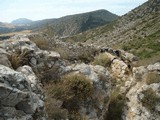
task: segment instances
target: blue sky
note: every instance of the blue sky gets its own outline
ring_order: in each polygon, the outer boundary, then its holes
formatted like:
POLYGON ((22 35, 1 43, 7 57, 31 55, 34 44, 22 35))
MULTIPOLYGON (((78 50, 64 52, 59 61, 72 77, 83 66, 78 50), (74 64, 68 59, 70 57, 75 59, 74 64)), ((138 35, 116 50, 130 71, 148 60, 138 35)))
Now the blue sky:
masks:
POLYGON ((15 19, 20 18, 27 18, 33 20, 38 20, 50 18, 58 18, 67 15, 75 14, 80 13, 87 12, 100 9, 105 9, 109 11, 118 15, 122 15, 133 9, 138 6, 147 1, 148 0, 0 0, 0 21, 3 22, 10 22, 15 19))

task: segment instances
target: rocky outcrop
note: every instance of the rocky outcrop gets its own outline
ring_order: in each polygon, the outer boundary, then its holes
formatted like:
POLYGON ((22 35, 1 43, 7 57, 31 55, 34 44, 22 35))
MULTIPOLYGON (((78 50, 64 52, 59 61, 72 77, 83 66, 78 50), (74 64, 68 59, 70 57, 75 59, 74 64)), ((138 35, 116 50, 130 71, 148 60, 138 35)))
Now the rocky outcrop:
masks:
POLYGON ((160 93, 159 91, 160 87, 160 83, 156 83, 149 85, 143 84, 145 83, 137 83, 136 86, 132 87, 128 93, 127 93, 126 97, 128 98, 127 107, 125 110, 125 114, 124 119, 127 120, 142 120, 140 119, 149 120, 159 120, 160 118, 160 113, 159 115, 160 109, 160 100, 159 102, 160 97, 160 93))
POLYGON ((10 120, 32 120, 34 119, 39 120, 43 120, 47 119, 47 118, 44 107, 44 103, 45 97, 40 79, 37 76, 37 74, 41 74, 41 75, 45 72, 49 72, 46 70, 57 68, 55 72, 59 74, 63 72, 64 63, 63 62, 59 60, 60 56, 57 52, 51 51, 40 50, 36 45, 36 44, 32 42, 25 36, 15 36, 10 39, 2 42, 0 42, 0 59, 0 94, 0 118, 10 120))
POLYGON ((31 67, 27 66, 26 66, 19 68, 19 72, 13 70, 9 68, 2 65, 0 65, 0 107, 0 117, 6 120, 25 120, 34 119, 34 115, 37 119, 43 120, 47 119, 46 118, 44 110, 44 96, 42 90, 40 82, 39 84, 37 78, 33 72, 31 67), (40 113, 42 114, 37 114, 40 113))
POLYGON ((160 86, 160 79, 158 75, 159 73, 158 69, 159 70, 160 68, 159 63, 154 63, 156 64, 150 65, 147 67, 142 66, 137 68, 134 68, 133 72, 134 78, 135 81, 136 79, 135 85, 131 87, 131 89, 127 92, 126 96, 128 100, 126 103, 126 107, 125 107, 123 119, 128 120, 142 120, 140 119, 149 120, 159 120, 160 118, 160 113, 159 115, 160 109, 160 90, 159 92, 160 86), (156 76, 158 77, 151 76, 149 75, 152 73, 156 76), (147 78, 150 77, 152 77, 151 78, 147 78))
POLYGON ((160 120, 160 102, 159 104, 160 95, 159 91, 160 87, 160 81, 159 77, 160 71, 160 63, 158 62, 147 66, 133 67, 132 63, 137 61, 137 57, 131 54, 121 50, 114 50, 111 48, 99 47, 91 45, 77 44, 73 44, 57 41, 54 44, 55 50, 65 46, 65 48, 60 53, 53 51, 49 47, 49 50, 41 50, 36 44, 29 40, 27 35, 15 36, 6 41, 0 42, 0 120, 45 120, 50 118, 58 118, 69 119, 77 115, 88 120, 101 120, 108 119, 108 113, 112 114, 109 117, 115 112, 124 120, 154 120, 160 120), (104 67, 96 64, 96 62, 92 64, 97 54, 104 54, 108 65, 104 67), (73 79, 75 75, 81 77, 82 81, 73 83, 73 81, 65 82, 66 77, 73 79), (49 82, 49 90, 50 94, 49 94, 41 88, 49 82), (47 116, 44 103, 47 98, 46 108, 50 110, 51 114, 47 116), (72 91, 76 91, 76 89, 80 90, 81 92, 76 94, 72 91), (86 90, 90 90, 89 95, 85 93, 84 89, 86 90), (84 94, 82 98, 78 98, 82 93, 84 94), (54 86, 56 92, 51 91, 54 86), (67 55, 66 56, 61 59, 61 55, 67 55), (64 88, 60 91, 59 86, 64 88), (89 84, 89 88, 84 86, 89 84), (120 105, 120 109, 115 107, 120 105), (52 108, 54 108, 54 113, 52 113, 52 108), (49 96, 45 96, 45 92, 49 96), (62 114, 64 116, 58 116, 62 114))
MULTIPOLYGON (((25 35, 21 36, 15 36, 10 39, 5 41, 1 43, 2 45, 1 47, 4 52, 5 50, 8 55, 8 56, 6 59, 10 58, 8 59, 11 61, 7 64, 11 64, 9 63, 12 62, 11 63, 14 69, 16 69, 21 66, 26 65, 27 65, 31 66, 35 73, 36 72, 37 72, 41 74, 41 72, 44 72, 49 69, 56 68, 54 67, 58 68, 57 70, 57 74, 59 71, 59 73, 63 72, 62 68, 64 67, 64 62, 59 60, 60 56, 60 54, 56 52, 52 51, 43 50, 39 49, 35 43, 29 40, 27 36, 25 35)), ((3 62, 6 64, 7 62, 3 62)))
POLYGON ((111 92, 111 83, 110 79, 111 79, 109 71, 105 68, 101 66, 97 65, 96 66, 90 65, 88 65, 83 63, 81 64, 76 64, 67 67, 67 71, 73 72, 75 74, 82 74, 84 75, 91 80, 91 82, 93 85, 94 91, 94 95, 92 96, 93 97, 87 100, 90 101, 86 107, 85 103, 86 105, 85 101, 84 103, 85 104, 81 103, 81 109, 80 107, 79 112, 83 117, 84 115, 87 120, 103 120, 108 109, 109 99, 111 92), (97 103, 94 103, 95 102, 97 103), (100 112, 97 112, 98 111, 100 112))
MULTIPOLYGON (((125 103, 123 107, 122 108, 123 114, 121 114, 121 119, 126 120, 142 120, 140 119, 147 120, 159 120, 160 118, 159 110, 160 106, 160 101, 159 103, 160 95, 160 91, 159 93, 160 85, 160 78, 159 74, 160 66, 159 62, 151 65, 146 66, 134 67, 133 68, 132 63, 136 60, 134 56, 128 53, 121 57, 116 56, 113 51, 110 52, 107 50, 106 54, 111 61, 110 68, 110 76, 116 80, 116 88, 120 88, 118 92, 118 94, 123 95, 124 103, 125 103), (153 76, 150 75, 154 74, 153 75, 153 76), (130 59, 133 58, 135 59, 130 59)), ((112 102, 111 100, 109 104, 112 102)), ((112 110, 114 109, 113 107, 112 110)))

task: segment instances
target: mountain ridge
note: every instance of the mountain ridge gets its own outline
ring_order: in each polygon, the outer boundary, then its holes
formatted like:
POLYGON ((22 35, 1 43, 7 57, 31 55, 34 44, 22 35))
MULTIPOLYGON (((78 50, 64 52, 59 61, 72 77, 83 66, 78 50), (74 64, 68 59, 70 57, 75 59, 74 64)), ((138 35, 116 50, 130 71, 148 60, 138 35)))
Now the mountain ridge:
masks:
MULTIPOLYGON (((48 19, 43 20, 33 21, 27 19, 21 18, 13 21, 12 23, 14 23, 15 27, 15 29, 10 29, 6 28, 8 33, 8 31, 17 31, 16 28, 20 27, 25 30, 27 29, 35 31, 40 31, 51 34, 55 34, 59 36, 69 36, 74 35, 78 33, 83 32, 89 29, 95 28, 96 27, 101 26, 110 22, 118 18, 118 16, 106 10, 102 9, 100 10, 98 10, 84 13, 72 15, 70 15, 58 18, 48 19), (19 26, 18 24, 19 22, 19 26)), ((3 33, 3 30, 1 30, 0 33, 3 33)))
MULTIPOLYGON (((31 24, 32 28, 34 25, 36 29, 37 27, 38 26, 43 27, 48 24, 51 27, 53 27, 55 33, 61 36, 68 36, 82 32, 83 32, 89 29, 106 24, 118 18, 118 16, 109 12, 110 11, 104 10, 95 10, 97 11, 93 11, 79 14, 70 15, 58 18, 52 19, 43 20, 36 22, 36 21, 31 24), (68 29, 72 29, 73 30, 68 30, 68 29)), ((41 28, 44 29, 46 28, 41 28)))

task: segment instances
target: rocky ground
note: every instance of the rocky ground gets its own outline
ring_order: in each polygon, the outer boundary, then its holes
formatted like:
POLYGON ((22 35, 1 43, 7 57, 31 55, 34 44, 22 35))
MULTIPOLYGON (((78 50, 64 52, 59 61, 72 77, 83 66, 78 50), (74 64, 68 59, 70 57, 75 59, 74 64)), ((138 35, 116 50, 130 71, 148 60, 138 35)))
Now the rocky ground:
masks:
POLYGON ((126 52, 122 50, 114 50, 110 48, 81 44, 74 44, 74 45, 58 41, 54 41, 54 43, 44 47, 46 41, 40 44, 40 43, 34 41, 35 35, 18 35, 4 41, 0 41, 0 120, 62 120, 60 119, 68 120, 121 120, 119 119, 127 120, 160 120, 160 62, 146 66, 142 66, 134 67, 138 58, 132 54, 126 52), (41 50, 45 48, 47 50, 41 50))

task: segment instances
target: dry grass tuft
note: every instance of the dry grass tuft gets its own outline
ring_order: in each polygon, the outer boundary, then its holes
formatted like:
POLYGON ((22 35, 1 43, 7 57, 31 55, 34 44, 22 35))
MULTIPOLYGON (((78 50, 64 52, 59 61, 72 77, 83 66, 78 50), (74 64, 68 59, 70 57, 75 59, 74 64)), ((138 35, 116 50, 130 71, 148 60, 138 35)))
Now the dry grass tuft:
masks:
POLYGON ((44 50, 48 50, 49 49, 49 45, 50 45, 48 40, 43 37, 45 36, 36 35, 34 36, 29 36, 29 39, 35 43, 40 49, 44 50))
POLYGON ((109 67, 111 62, 111 61, 107 54, 103 53, 101 54, 100 54, 97 56, 96 57, 94 61, 93 62, 94 65, 100 65, 105 67, 109 67))
POLYGON ((16 69, 21 66, 26 65, 30 64, 29 63, 29 57, 30 51, 25 50, 23 51, 22 51, 19 49, 17 50, 13 53, 12 54, 9 58, 9 59, 11 63, 13 68, 16 69))
POLYGON ((146 79, 146 81, 145 81, 147 85, 149 85, 155 83, 160 83, 160 75, 156 73, 152 72, 153 73, 148 73, 146 79))

